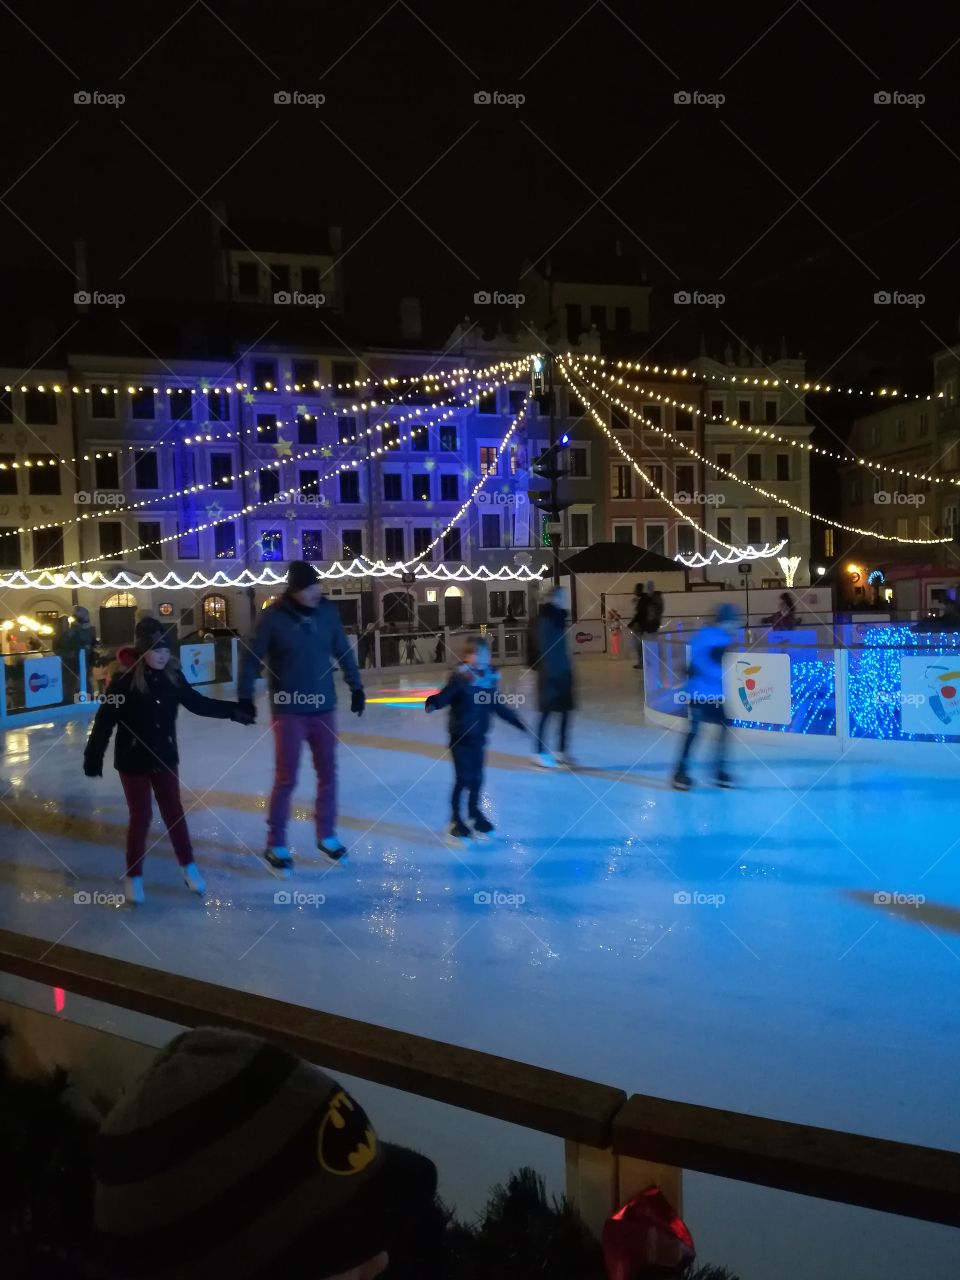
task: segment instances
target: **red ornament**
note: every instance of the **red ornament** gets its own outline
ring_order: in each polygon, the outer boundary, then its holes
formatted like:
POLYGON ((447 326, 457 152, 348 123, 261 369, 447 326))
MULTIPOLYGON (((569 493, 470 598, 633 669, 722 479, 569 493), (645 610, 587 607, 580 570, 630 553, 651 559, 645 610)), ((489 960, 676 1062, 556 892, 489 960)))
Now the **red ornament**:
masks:
POLYGON ((685 1224, 657 1186, 650 1186, 621 1208, 603 1225, 602 1242, 605 1264, 609 1280, 643 1280, 652 1273, 664 1278, 682 1276, 696 1257, 692 1236, 685 1224))

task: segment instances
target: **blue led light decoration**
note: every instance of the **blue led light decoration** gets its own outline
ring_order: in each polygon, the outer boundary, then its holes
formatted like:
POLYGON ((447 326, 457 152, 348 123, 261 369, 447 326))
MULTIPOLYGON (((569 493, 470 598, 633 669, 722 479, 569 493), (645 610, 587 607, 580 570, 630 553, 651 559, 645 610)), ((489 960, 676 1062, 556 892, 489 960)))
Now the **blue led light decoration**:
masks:
POLYGON ((960 742, 960 721, 956 721, 957 733, 906 733, 902 727, 905 699, 916 699, 917 694, 904 694, 901 682, 901 657, 943 658, 948 666, 960 667, 960 631, 916 632, 909 627, 893 625, 888 627, 871 627, 863 632, 862 647, 849 649, 847 676, 848 730, 850 738, 868 738, 905 741, 960 742))

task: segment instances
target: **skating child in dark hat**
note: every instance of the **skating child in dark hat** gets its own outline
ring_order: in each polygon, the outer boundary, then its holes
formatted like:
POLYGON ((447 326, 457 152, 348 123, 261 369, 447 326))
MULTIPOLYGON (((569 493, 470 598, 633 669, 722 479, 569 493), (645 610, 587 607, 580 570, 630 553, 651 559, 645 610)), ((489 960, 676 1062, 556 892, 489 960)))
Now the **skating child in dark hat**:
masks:
POLYGON ((194 714, 249 724, 253 719, 235 703, 211 699, 200 694, 187 682, 171 652, 167 631, 157 619, 143 618, 135 628, 135 647, 118 650, 118 666, 96 715, 84 753, 84 773, 89 777, 102 777, 104 755, 112 732, 116 726, 114 760, 130 811, 127 835, 125 892, 127 901, 138 906, 144 902, 143 864, 151 818, 151 793, 155 796, 188 888, 203 895, 206 885, 195 861, 180 794, 175 720, 181 704, 194 714))

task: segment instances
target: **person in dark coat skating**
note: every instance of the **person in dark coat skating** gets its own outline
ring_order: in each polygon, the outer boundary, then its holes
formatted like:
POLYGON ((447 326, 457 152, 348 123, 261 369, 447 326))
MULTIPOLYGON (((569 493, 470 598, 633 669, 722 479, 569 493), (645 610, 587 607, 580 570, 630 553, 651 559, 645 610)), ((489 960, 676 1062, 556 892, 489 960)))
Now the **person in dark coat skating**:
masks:
POLYGON ((575 707, 572 657, 568 638, 569 604, 566 588, 554 586, 547 600, 540 608, 536 622, 533 667, 537 675, 539 719, 537 731, 537 751, 532 760, 541 767, 552 768, 559 764, 573 765, 573 761, 567 750, 569 714, 575 707), (560 717, 559 750, 553 755, 546 749, 545 732, 549 719, 555 712, 560 717))
POLYGON ((115 726, 114 766, 119 773, 129 810, 127 837, 125 895, 132 905, 144 903, 143 864, 151 818, 151 795, 155 796, 188 888, 201 895, 207 887, 196 864, 180 794, 176 734, 176 715, 181 705, 194 714, 250 724, 253 720, 237 703, 204 697, 188 683, 171 654, 168 632, 158 620, 148 617, 136 623, 134 648, 121 648, 117 654, 119 669, 111 680, 91 728, 84 754, 84 773, 89 777, 101 777, 105 752, 115 726))
POLYGON ((462 821, 461 799, 465 791, 468 798, 468 816, 475 835, 481 838, 493 832, 493 825, 479 809, 479 796, 483 781, 484 758, 491 714, 497 716, 524 732, 527 728, 499 690, 499 674, 491 665, 490 647, 486 641, 478 637, 468 641, 463 651, 463 661, 452 674, 444 688, 426 699, 424 711, 432 712, 449 706, 450 747, 455 771, 455 780, 452 795, 452 815, 448 833, 452 841, 461 842, 471 836, 471 828, 462 821))

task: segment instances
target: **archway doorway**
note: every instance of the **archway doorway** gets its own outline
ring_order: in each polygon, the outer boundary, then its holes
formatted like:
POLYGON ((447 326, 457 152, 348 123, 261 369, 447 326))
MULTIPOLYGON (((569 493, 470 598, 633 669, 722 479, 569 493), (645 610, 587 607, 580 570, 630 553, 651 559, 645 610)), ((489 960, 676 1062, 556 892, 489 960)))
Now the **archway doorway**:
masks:
POLYGON ((204 632, 228 627, 228 607, 226 597, 216 594, 211 594, 204 598, 202 604, 202 629, 204 632))
POLYGON ((444 593, 444 618, 445 626, 451 628, 458 628, 463 626, 463 594, 462 589, 456 586, 449 586, 444 593))
POLYGON ((130 591, 118 591, 104 598, 99 609, 99 635, 104 646, 112 647, 128 643, 133 639, 138 604, 135 596, 130 591))
POLYGON ((405 628, 413 627, 416 620, 415 598, 408 592, 386 592, 382 600, 382 617, 385 625, 393 624, 405 628))

